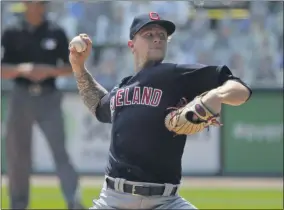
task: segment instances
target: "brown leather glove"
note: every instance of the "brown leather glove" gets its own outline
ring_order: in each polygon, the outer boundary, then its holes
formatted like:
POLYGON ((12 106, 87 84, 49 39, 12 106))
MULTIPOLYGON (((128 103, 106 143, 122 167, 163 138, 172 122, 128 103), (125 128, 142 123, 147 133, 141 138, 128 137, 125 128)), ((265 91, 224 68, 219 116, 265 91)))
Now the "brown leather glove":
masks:
POLYGON ((171 131, 179 135, 191 135, 200 132, 205 128, 209 128, 211 125, 215 126, 219 126, 222 124, 216 119, 219 117, 219 113, 216 114, 211 112, 201 100, 206 93, 203 93, 195 98, 194 100, 182 107, 176 108, 168 114, 165 119, 165 125, 169 131, 171 131))

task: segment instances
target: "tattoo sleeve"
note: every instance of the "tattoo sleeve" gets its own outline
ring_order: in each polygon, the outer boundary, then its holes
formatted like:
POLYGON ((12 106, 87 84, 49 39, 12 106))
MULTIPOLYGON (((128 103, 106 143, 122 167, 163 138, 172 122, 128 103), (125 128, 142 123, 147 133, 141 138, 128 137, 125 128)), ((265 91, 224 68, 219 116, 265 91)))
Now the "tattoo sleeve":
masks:
POLYGON ((101 98, 106 94, 108 93, 106 89, 101 86, 92 76, 85 68, 84 70, 79 73, 79 72, 74 73, 77 82, 77 86, 79 91, 79 94, 83 100, 84 103, 91 112, 95 115, 96 109, 99 103, 101 98))

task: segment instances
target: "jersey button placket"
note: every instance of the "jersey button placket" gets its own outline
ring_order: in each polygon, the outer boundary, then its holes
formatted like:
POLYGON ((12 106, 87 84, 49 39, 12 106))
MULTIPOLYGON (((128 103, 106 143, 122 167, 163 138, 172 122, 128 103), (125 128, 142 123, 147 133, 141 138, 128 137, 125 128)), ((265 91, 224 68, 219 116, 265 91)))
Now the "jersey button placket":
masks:
MULTIPOLYGON (((117 119, 120 115, 120 111, 117 110, 115 113, 115 118, 117 119)), ((118 131, 115 131, 115 137, 119 137, 120 135, 118 131)))

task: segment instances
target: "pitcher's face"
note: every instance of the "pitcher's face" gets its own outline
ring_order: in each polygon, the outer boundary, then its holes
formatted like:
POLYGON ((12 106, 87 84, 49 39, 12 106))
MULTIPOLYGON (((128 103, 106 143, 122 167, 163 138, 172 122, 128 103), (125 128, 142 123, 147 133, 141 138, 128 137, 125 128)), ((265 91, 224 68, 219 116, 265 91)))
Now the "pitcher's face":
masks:
POLYGON ((147 61, 162 61, 164 58, 166 53, 167 47, 167 42, 168 38, 166 30, 162 27, 158 25, 154 24, 151 24, 144 27, 135 35, 134 39, 130 41, 132 45, 131 49, 133 54, 135 54, 139 57, 143 57, 147 61))

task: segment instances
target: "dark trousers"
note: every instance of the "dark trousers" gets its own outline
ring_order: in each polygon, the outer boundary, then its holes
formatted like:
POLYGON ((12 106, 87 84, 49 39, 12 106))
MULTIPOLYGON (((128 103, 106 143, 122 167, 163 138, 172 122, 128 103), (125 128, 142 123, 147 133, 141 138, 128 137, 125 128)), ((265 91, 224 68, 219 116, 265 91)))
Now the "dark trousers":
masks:
POLYGON ((63 116, 61 105, 62 94, 60 91, 53 89, 43 89, 43 93, 38 96, 31 96, 31 95, 27 88, 16 85, 11 95, 8 114, 6 142, 7 166, 7 174, 9 178, 10 208, 15 209, 25 209, 28 207, 29 199, 29 179, 31 171, 31 148, 32 126, 36 121, 43 132, 45 136, 52 153, 54 161, 56 166, 57 174, 60 180, 61 187, 67 202, 75 202, 78 183, 78 176, 71 164, 65 148, 65 140, 63 116))

